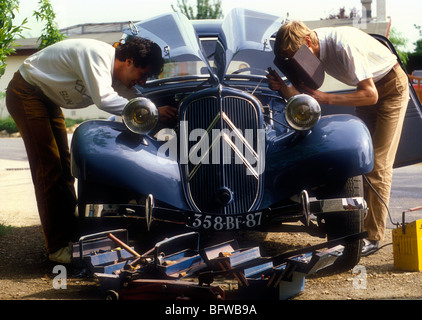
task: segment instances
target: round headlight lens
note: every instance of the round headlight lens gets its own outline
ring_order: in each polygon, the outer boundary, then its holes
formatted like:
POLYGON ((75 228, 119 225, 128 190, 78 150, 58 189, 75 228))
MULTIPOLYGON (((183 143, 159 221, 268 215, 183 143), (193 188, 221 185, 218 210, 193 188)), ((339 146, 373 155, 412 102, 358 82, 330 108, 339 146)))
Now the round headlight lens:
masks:
POLYGON ((139 97, 131 100, 127 103, 123 111, 122 117, 123 121, 128 129, 133 132, 139 134, 146 134, 150 132, 156 125, 158 121, 159 114, 157 108, 152 101, 148 99, 143 97, 139 97))
POLYGON ((285 116, 287 122, 293 129, 303 131, 308 130, 315 126, 319 120, 321 115, 321 109, 319 103, 315 99, 308 95, 304 94, 300 94, 292 97, 289 99, 285 110, 285 116))

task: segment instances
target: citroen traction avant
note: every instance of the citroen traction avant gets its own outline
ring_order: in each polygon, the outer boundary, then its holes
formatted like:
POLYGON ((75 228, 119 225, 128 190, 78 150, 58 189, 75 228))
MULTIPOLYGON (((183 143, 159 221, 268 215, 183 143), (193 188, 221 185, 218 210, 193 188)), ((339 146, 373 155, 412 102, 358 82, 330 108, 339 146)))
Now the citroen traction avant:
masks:
MULTIPOLYGON (((373 149, 370 135, 364 123, 354 115, 345 113, 329 114, 312 97, 302 94, 286 100, 268 87, 266 73, 276 69, 273 50, 274 36, 283 21, 280 17, 236 8, 222 20, 189 21, 185 16, 177 13, 166 14, 132 25, 124 32, 123 37, 147 37, 161 46, 166 63, 162 74, 139 89, 139 96, 128 103, 121 119, 93 120, 82 123, 74 133, 71 147, 73 175, 77 178, 79 215, 83 217, 92 215, 91 205, 102 204, 104 209, 97 215, 103 217, 114 215, 145 219, 148 229, 156 222, 183 224, 194 230, 223 232, 243 229, 276 230, 291 222, 302 222, 304 230, 334 239, 348 235, 362 233, 364 216, 367 209, 363 196, 362 177, 371 171, 373 166, 373 149), (177 108, 177 120, 165 123, 159 120, 157 106, 165 105, 177 108)), ((412 91, 402 141, 397 158, 397 166, 420 162, 422 153, 421 146, 410 145, 408 138, 420 135, 421 108, 412 91)), ((345 244, 343 255, 338 261, 339 266, 350 268, 359 262, 362 239, 358 238, 345 244)), ((388 40, 378 37, 389 46, 388 40)))

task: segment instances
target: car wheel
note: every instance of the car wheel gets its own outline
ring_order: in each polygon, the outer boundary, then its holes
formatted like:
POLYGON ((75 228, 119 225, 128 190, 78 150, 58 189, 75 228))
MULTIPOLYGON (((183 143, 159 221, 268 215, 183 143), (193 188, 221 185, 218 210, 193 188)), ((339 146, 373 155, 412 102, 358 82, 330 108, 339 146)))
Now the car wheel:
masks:
MULTIPOLYGON (((353 210, 355 211, 333 213, 327 214, 323 218, 328 241, 346 236, 362 232, 364 227, 363 223, 365 215, 365 210, 353 210)), ((333 268, 340 271, 344 270, 348 270, 354 267, 359 261, 361 257, 362 244, 363 240, 359 238, 358 240, 354 240, 345 244, 343 254, 334 263, 333 268)), ((356 176, 358 177, 349 178, 345 184, 342 192, 344 197, 363 197, 363 185, 362 176, 356 176)))
POLYGON ((108 290, 105 295, 105 300, 110 300, 115 301, 119 300, 119 293, 113 290, 108 290))
POLYGON ((78 199, 77 205, 78 209, 78 214, 79 218, 83 218, 85 217, 86 205, 87 205, 85 200, 84 198, 84 194, 85 190, 84 189, 84 185, 82 180, 78 180, 77 187, 78 193, 77 191, 78 199))

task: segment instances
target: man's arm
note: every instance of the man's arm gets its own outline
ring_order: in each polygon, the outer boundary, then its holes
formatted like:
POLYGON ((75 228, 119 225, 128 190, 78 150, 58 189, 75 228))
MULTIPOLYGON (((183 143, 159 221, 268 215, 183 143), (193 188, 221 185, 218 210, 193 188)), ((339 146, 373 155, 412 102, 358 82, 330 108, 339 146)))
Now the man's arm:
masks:
MULTIPOLYGON (((357 84, 356 91, 345 94, 332 94, 312 89, 307 87, 303 87, 303 90, 308 94, 315 98, 320 104, 350 106, 363 106, 376 104, 378 100, 378 92, 372 78, 363 80, 357 84)), ((267 75, 269 82, 269 86, 273 91, 278 91, 280 95, 287 99, 293 96, 301 93, 293 85, 287 86, 278 74, 275 72, 271 75, 267 75)))
POLYGON ((378 92, 372 78, 363 80, 357 84, 357 88, 354 92, 343 94, 335 94, 325 93, 321 91, 308 88, 304 88, 306 92, 313 97, 321 104, 331 105, 352 106, 362 106, 373 105, 377 103, 378 99, 378 92))
POLYGON ((295 95, 300 94, 300 92, 292 85, 287 86, 283 79, 280 77, 278 73, 273 70, 270 74, 266 74, 269 81, 269 85, 270 89, 276 91, 283 97, 287 99, 295 95))

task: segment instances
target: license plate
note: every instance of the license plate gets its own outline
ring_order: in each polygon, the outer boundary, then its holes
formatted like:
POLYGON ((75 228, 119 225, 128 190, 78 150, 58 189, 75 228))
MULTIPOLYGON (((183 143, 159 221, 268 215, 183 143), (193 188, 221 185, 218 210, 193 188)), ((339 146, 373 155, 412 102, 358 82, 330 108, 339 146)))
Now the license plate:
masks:
POLYGON ((262 220, 262 212, 253 212, 237 215, 220 215, 206 214, 196 213, 188 214, 186 224, 191 227, 201 229, 219 231, 225 231, 236 230, 244 228, 255 228, 261 226, 262 220))

